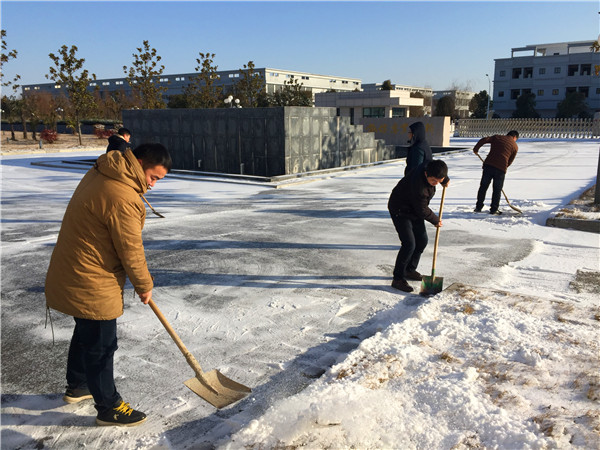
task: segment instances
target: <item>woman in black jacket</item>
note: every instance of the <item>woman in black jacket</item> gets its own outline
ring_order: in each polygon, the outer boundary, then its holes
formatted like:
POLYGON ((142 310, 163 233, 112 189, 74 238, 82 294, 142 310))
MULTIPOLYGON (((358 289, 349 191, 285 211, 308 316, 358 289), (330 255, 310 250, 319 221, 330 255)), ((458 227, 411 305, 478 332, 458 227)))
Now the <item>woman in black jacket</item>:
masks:
POLYGON ((416 270, 422 253, 426 247, 428 240, 425 224, 425 220, 437 227, 442 227, 442 222, 436 214, 429 208, 429 204, 436 191, 435 185, 440 184, 447 187, 449 182, 447 165, 441 160, 432 160, 425 164, 421 164, 401 179, 391 193, 388 203, 388 209, 401 242, 401 247, 397 256, 393 276, 392 287, 407 292, 412 292, 413 288, 408 284, 407 279, 421 281, 422 275, 416 270))

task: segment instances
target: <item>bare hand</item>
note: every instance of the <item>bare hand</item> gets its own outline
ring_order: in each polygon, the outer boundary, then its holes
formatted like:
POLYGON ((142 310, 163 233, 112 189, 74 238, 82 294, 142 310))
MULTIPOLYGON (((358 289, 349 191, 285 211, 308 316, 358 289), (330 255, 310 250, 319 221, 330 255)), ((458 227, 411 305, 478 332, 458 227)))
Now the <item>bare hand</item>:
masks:
POLYGON ((440 220, 437 226, 439 228, 443 227, 442 226, 442 220, 440 220))
POLYGON ((143 293, 139 294, 140 299, 143 304, 148 304, 152 297, 152 291, 150 291, 143 293))

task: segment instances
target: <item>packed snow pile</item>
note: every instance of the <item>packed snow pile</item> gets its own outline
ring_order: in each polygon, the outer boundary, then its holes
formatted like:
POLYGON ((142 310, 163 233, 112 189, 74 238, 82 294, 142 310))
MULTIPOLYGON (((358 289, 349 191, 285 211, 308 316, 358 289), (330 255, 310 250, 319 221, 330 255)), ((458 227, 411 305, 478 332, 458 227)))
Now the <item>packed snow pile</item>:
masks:
POLYGON ((399 448, 564 448, 571 446, 592 448, 597 444, 600 421, 597 402, 600 398, 600 377, 598 373, 598 308, 592 305, 517 295, 454 284, 444 292, 423 302, 416 311, 406 314, 402 305, 396 306, 397 322, 364 342, 318 381, 297 396, 283 400, 264 415, 233 436, 226 448, 359 448, 366 449, 399 448))

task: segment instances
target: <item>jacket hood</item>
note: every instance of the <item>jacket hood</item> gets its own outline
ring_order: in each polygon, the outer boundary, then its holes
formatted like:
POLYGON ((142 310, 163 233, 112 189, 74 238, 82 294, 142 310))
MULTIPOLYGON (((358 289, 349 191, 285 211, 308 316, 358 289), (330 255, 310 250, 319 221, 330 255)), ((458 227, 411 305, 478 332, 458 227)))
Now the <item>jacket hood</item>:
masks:
POLYGON ((124 183, 134 189, 137 193, 142 194, 146 193, 148 188, 146 178, 142 167, 129 148, 123 153, 116 151, 109 152, 98 157, 95 166, 100 173, 107 177, 124 183))
POLYGON ((108 142, 111 143, 120 143, 121 141, 125 141, 123 137, 121 135, 117 134, 113 134, 108 138, 108 142))
POLYGON ((425 127, 423 123, 421 122, 415 122, 409 126, 410 129, 413 134, 413 142, 418 143, 426 140, 425 137, 425 127))

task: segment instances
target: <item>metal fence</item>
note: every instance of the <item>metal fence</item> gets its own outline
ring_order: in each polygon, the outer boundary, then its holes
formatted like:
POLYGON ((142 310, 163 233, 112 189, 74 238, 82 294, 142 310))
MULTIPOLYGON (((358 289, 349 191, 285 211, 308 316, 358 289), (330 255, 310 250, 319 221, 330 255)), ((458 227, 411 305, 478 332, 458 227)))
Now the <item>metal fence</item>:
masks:
POLYGON ((512 130, 518 130, 520 138, 555 138, 578 139, 591 139, 600 137, 600 119, 570 119, 548 118, 540 118, 536 119, 462 119, 458 121, 455 131, 455 135, 461 137, 479 137, 488 136, 496 134, 505 134, 512 130))

